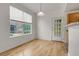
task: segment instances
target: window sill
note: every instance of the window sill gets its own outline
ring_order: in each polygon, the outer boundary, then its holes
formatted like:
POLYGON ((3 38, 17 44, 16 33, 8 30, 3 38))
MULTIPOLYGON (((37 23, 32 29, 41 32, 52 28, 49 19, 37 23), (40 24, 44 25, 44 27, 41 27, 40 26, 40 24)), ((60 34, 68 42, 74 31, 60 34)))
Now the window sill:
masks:
POLYGON ((9 37, 12 38, 23 36, 26 35, 31 35, 33 33, 24 34, 20 33, 18 34, 11 34, 13 35, 9 37))

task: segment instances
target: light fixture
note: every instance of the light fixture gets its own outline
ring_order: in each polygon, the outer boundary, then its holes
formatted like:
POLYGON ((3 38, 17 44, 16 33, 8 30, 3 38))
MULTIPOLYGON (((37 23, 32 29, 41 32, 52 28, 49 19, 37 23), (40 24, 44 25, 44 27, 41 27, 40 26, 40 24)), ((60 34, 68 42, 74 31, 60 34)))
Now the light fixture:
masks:
POLYGON ((39 16, 44 16, 45 15, 43 11, 42 13, 42 4, 40 2, 40 11, 36 14, 39 16))

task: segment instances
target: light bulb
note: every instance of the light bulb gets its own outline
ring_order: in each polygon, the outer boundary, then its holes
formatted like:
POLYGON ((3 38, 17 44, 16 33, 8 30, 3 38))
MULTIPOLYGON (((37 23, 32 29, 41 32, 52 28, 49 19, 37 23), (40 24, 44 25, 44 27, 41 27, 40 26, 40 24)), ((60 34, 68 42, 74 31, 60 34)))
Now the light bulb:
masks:
POLYGON ((37 15, 40 16, 44 16, 45 14, 44 13, 40 11, 37 15))

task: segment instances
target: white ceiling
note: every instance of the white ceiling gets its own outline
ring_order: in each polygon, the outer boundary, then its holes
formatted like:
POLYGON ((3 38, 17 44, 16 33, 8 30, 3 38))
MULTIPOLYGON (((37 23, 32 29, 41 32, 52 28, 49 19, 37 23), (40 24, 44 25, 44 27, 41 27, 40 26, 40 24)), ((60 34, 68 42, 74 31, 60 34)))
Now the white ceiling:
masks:
MULTIPOLYGON (((61 12, 63 9, 65 5, 65 3, 42 3, 42 10, 45 14, 50 15, 51 15, 56 12, 61 12)), ((26 6, 26 7, 36 13, 38 13, 40 9, 40 3, 23 3, 22 5, 26 6)))
MULTIPOLYGON (((59 14, 59 15, 66 11, 79 10, 79 3, 42 3, 42 10, 46 15, 53 16, 51 15, 59 14)), ((40 3, 23 3, 22 5, 26 6, 26 7, 36 13, 38 13, 40 9, 40 3)))
POLYGON ((79 10, 79 3, 68 3, 66 9, 66 11, 70 11, 79 10))

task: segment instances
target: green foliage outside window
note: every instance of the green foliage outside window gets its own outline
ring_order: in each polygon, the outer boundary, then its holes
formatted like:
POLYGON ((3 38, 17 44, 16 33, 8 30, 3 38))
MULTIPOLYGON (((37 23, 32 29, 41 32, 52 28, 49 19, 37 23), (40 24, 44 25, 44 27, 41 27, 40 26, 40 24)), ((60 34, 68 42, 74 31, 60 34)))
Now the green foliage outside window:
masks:
POLYGON ((26 33, 30 33, 31 29, 31 25, 27 23, 24 23, 23 26, 23 31, 26 35, 26 33))

